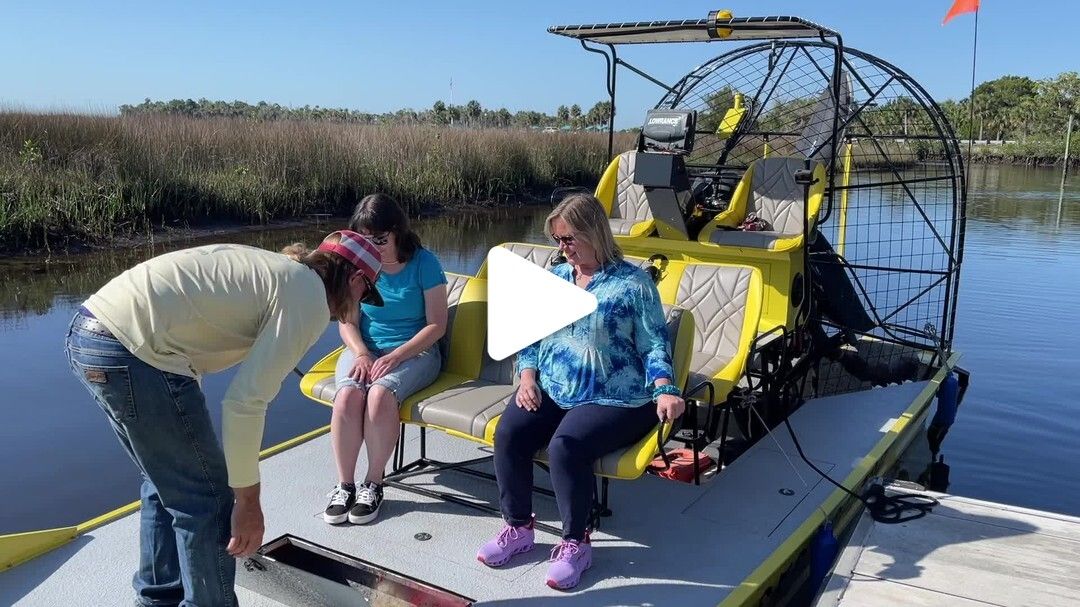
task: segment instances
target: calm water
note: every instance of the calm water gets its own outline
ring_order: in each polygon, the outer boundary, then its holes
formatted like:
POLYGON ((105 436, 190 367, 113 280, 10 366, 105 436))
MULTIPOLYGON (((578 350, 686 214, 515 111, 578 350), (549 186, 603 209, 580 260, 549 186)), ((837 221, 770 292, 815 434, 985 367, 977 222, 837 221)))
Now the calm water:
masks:
MULTIPOLYGON (((1072 400, 1080 391, 1080 324, 1074 316, 1080 304, 1080 179, 1069 181, 1059 214, 1058 172, 1008 167, 975 167, 972 177, 967 240, 955 343, 964 354, 962 365, 972 371, 972 387, 942 451, 952 468, 952 493, 1080 515, 1080 483, 1073 467, 1080 458, 1080 407, 1072 400)), ((4 423, 0 425, 0 482, 6 498, 0 505, 0 533, 75 524, 138 498, 138 477, 98 409, 69 372, 61 345, 74 308, 90 293, 125 268, 167 248, 158 248, 0 265, 0 402, 4 423)), ((426 244, 437 253, 448 271, 473 273, 489 247, 504 241, 539 241, 545 207, 423 219, 416 226, 426 244)), ((297 377, 289 376, 270 409, 264 447, 329 423, 329 409, 299 396, 297 377)), ((216 238, 276 249, 297 239, 313 244, 328 228, 269 231, 216 238)), ((232 373, 206 377, 204 386, 217 423, 218 406, 232 373)), ((305 367, 338 344, 337 330, 330 329, 300 365, 305 367)), ((329 451, 325 473, 329 485, 335 480, 329 451)), ((172 248, 201 243, 175 243, 172 248)))

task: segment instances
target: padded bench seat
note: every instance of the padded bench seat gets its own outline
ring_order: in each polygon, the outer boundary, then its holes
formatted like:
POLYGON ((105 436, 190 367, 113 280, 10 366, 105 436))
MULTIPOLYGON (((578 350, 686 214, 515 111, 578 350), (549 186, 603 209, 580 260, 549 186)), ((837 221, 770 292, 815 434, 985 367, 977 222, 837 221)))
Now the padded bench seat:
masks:
MULTIPOLYGON (((486 280, 448 274, 448 302, 450 309, 443 371, 432 385, 419 391, 401 404, 400 415, 402 423, 437 429, 452 435, 493 446, 496 425, 515 388, 514 358, 495 362, 486 354, 486 280)), ((617 478, 637 478, 658 453, 654 431, 634 445, 598 460, 596 474, 617 478)), ((684 386, 689 372, 690 348, 694 329, 692 315, 675 306, 665 305, 669 336, 672 341, 677 385, 684 386)), ((332 404, 335 391, 333 370, 343 346, 318 362, 301 382, 302 392, 327 406, 332 404)), ((548 266, 554 248, 519 244, 507 248, 541 266, 548 266)), ((662 434, 665 440, 670 429, 669 423, 662 434)), ((546 454, 538 455, 543 462, 546 454)))
MULTIPOLYGON (((672 261, 661 264, 658 287, 665 309, 673 352, 677 386, 686 387, 709 380, 716 390, 715 404, 721 404, 744 372, 749 345, 755 334, 760 315, 762 288, 760 271, 748 266, 672 261)), ((403 423, 436 429, 493 447, 495 427, 514 390, 513 358, 496 363, 486 355, 486 264, 472 277, 447 273, 449 314, 447 335, 443 340, 444 369, 433 384, 402 402, 400 414, 403 423)), ((640 476, 658 452, 655 430, 626 449, 608 455, 598 461, 594 472, 603 477, 630 479, 640 476)), ((300 384, 305 394, 323 404, 333 403, 333 371, 339 349, 316 364, 300 384)), ((542 267, 549 268, 555 247, 510 242, 503 246, 542 267)), ((652 264, 643 258, 627 257, 628 261, 644 268, 652 264)), ((539 452, 538 461, 546 461, 546 452, 539 452)), ((663 428, 662 438, 666 440, 670 427, 663 428)))
POLYGON ((470 379, 418 401, 411 403, 407 410, 402 410, 402 421, 408 423, 421 423, 426 426, 436 427, 452 434, 487 444, 492 444, 496 424, 515 389, 515 385, 498 383, 477 379, 470 379))
MULTIPOLYGON (((670 260, 653 263, 642 257, 626 256, 626 260, 645 269, 655 265, 659 273, 657 287, 665 306, 672 306, 688 311, 693 317, 693 335, 686 387, 693 387, 704 381, 712 383, 715 393, 715 404, 721 404, 744 373, 750 344, 756 336, 761 316, 763 284, 760 270, 747 265, 670 260)), ((502 246, 544 267, 550 267, 549 258, 557 250, 554 246, 508 243, 502 246)), ((482 266, 478 275, 485 275, 486 267, 482 266)), ((703 397, 703 392, 688 396, 703 397)))

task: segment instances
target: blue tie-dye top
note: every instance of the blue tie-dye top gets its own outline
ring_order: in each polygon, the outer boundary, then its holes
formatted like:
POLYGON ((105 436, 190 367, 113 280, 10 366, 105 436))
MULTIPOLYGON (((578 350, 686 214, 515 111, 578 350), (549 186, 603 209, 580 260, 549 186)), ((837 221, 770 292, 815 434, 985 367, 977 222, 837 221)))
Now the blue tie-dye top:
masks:
MULTIPOLYGON (((673 378, 670 350, 663 310, 656 287, 644 271, 623 261, 605 265, 596 272, 586 289, 597 297, 598 305, 596 311, 519 352, 517 360, 517 369, 536 368, 539 386, 563 409, 589 403, 628 407, 639 406, 651 401, 653 384, 659 378, 673 378)), ((569 282, 574 282, 572 265, 565 263, 552 267, 551 272, 569 282)))

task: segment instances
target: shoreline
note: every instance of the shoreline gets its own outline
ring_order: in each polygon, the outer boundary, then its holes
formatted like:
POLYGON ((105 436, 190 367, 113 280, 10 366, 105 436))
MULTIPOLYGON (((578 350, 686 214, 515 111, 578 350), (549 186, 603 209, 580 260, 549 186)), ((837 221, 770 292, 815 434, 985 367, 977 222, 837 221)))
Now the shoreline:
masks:
MULTIPOLYGON (((301 228, 316 227, 325 222, 340 227, 347 223, 349 215, 330 213, 308 213, 304 218, 272 219, 264 223, 247 223, 235 220, 210 220, 198 223, 176 223, 172 226, 159 226, 148 232, 130 232, 97 239, 86 239, 84 234, 71 233, 62 235, 52 234, 62 245, 19 248, 0 247, 0 262, 25 262, 35 257, 72 256, 97 253, 111 249, 127 250, 173 243, 180 241, 195 241, 224 235, 301 228)), ((419 210, 409 218, 414 220, 451 213, 473 213, 509 208, 529 207, 550 202, 550 193, 531 192, 511 199, 449 203, 432 203, 420 205, 419 210)), ((1033 157, 1018 158, 1005 156, 982 156, 977 149, 975 159, 968 161, 968 166, 1006 166, 1042 170, 1062 170, 1061 158, 1054 159, 1033 157)), ((1071 157, 1068 169, 1080 168, 1080 157, 1071 157)))
MULTIPOLYGON (((996 156, 976 156, 974 160, 969 162, 973 165, 1012 166, 1018 167, 1046 169, 1061 169, 1063 165, 1062 158, 1033 157, 1026 157, 1020 158, 1016 157, 996 156)), ((1068 165, 1070 169, 1080 167, 1080 157, 1073 156, 1069 160, 1068 165)))
MULTIPOLYGON (((73 234, 63 246, 30 248, 19 250, 0 249, 0 263, 17 263, 31 261, 36 257, 46 257, 38 261, 46 261, 53 256, 66 257, 98 253, 112 249, 132 250, 142 247, 152 247, 184 241, 195 241, 221 236, 244 233, 318 227, 325 223, 327 233, 346 226, 350 216, 327 213, 312 213, 303 218, 273 220, 260 224, 252 224, 234 221, 210 221, 200 224, 159 227, 148 233, 140 234, 131 233, 91 242, 77 239, 73 234)), ((533 195, 522 197, 511 203, 493 201, 480 203, 432 204, 423 206, 417 214, 410 216, 410 222, 453 213, 474 213, 509 208, 524 208, 546 203, 550 198, 533 195)))

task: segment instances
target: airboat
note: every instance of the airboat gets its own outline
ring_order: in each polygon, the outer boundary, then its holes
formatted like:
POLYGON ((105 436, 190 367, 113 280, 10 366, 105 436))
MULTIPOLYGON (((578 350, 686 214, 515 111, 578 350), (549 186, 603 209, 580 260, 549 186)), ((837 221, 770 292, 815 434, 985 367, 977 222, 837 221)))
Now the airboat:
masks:
MULTIPOLYGON (((598 461, 593 566, 576 590, 562 594, 544 585, 544 551, 495 571, 475 561, 475 547, 501 525, 490 462, 494 430, 514 388, 513 363, 486 356, 486 266, 471 275, 448 275, 451 324, 443 341, 445 368, 435 383, 401 405, 403 431, 388 479, 393 492, 383 519, 371 527, 331 528, 318 516, 325 479, 309 471, 326 468, 327 428, 268 451, 281 454, 262 463, 269 541, 238 573, 241 596, 247 604, 527 605, 767 605, 806 604, 817 593, 839 542, 865 507, 892 516, 904 510, 874 488, 898 474, 900 457, 915 444, 937 454, 969 380, 952 346, 964 239, 965 169, 952 127, 926 90, 895 65, 845 45, 839 33, 797 17, 735 17, 723 10, 697 20, 558 26, 548 29, 603 57, 613 111, 608 124, 609 165, 595 189, 623 252, 652 276, 665 306, 678 381, 692 400, 682 420, 658 427, 637 444, 598 461), (674 43, 720 44, 734 47, 668 84, 620 56, 629 46, 674 43), (646 114, 633 150, 614 150, 617 75, 628 72, 658 86, 661 98, 646 114), (684 477, 669 473, 679 464, 666 454, 673 446, 691 454, 684 477)), ((0 575, 0 596, 29 604, 63 604, 74 588, 90 604, 110 604, 128 592, 126 576, 137 561, 136 520, 120 511, 77 527, 0 538, 4 566, 21 565, 0 575)), ((302 375, 302 392, 324 405, 332 402, 335 350, 302 375)), ((557 512, 543 474, 537 480, 538 542, 553 542, 557 512)), ((507 243, 501 245, 545 268, 561 261, 553 246, 507 243)))

